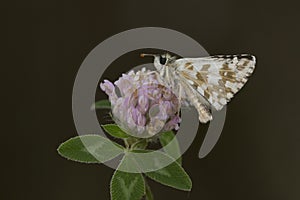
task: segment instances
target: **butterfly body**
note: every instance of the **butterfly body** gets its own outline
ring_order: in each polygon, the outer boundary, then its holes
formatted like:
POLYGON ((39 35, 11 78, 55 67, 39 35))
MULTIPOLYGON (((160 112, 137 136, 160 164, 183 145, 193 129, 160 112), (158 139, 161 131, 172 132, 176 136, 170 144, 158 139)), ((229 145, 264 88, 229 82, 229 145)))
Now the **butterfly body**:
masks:
POLYGON ((245 84, 255 68, 255 57, 249 54, 231 55, 221 55, 196 58, 183 58, 177 59, 169 54, 165 54, 163 55, 154 55, 154 65, 163 80, 179 98, 183 102, 187 102, 196 108, 198 112, 200 122, 205 123, 212 120, 211 109, 221 110, 231 99, 245 84))

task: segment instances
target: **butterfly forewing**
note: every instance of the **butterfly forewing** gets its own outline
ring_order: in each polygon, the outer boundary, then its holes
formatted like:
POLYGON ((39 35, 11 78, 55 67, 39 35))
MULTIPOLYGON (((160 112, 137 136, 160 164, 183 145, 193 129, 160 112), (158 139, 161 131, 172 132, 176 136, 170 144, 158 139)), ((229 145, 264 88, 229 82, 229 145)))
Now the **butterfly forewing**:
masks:
POLYGON ((247 81, 249 76, 253 73, 255 66, 255 57, 246 53, 241 55, 233 55, 225 56, 227 55, 214 56, 199 58, 184 58, 176 60, 173 64, 175 66, 177 73, 181 79, 185 79, 185 81, 193 87, 199 93, 217 110, 221 110, 230 100, 244 85, 247 81))

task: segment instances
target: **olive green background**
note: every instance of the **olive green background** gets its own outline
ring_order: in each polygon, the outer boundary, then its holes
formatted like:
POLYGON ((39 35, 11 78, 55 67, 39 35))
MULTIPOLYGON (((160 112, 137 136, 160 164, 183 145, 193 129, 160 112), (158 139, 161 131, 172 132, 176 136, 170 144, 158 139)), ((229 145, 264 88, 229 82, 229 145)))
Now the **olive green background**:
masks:
MULTIPOLYGON (((8 44, 9 63, 14 71, 6 75, 15 77, 5 87, 16 86, 9 90, 16 102, 13 108, 3 105, 12 111, 16 110, 13 139, 8 136, 12 132, 4 133, 3 145, 8 152, 9 158, 4 166, 8 166, 9 170, 2 171, 5 183, 1 193, 2 199, 55 200, 109 199, 109 183, 113 170, 103 165, 88 165, 71 162, 60 157, 56 152, 57 145, 77 134, 73 122, 71 106, 72 88, 76 74, 83 60, 94 47, 107 38, 122 31, 134 28, 148 26, 166 27, 187 34, 199 42, 211 54, 251 53, 257 56, 257 69, 247 84, 228 106, 226 123, 219 141, 211 153, 205 158, 200 160, 197 155, 208 125, 201 126, 197 137, 190 149, 183 156, 184 167, 193 180, 193 189, 190 193, 178 191, 150 181, 156 200, 171 199, 185 200, 218 200, 223 199, 242 200, 296 200, 300 199, 300 171, 299 94, 299 37, 300 33, 299 22, 300 17, 298 1, 263 1, 259 0, 245 1, 240 0, 216 1, 208 0, 186 1, 83 1, 32 0, 32 1, 12 1, 11 5, 2 7, 8 13, 5 19, 8 23, 3 30, 9 34, 4 38, 8 44)), ((124 67, 146 62, 131 53, 124 61, 124 67)), ((123 70, 122 65, 116 65, 115 70, 114 77, 123 70)))

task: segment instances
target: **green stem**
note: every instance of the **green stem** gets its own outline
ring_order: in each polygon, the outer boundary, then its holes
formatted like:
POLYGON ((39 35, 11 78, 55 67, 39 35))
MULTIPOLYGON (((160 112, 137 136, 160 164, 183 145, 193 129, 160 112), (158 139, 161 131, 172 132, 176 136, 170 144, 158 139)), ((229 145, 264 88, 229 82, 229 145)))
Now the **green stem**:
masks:
POLYGON ((124 139, 124 141, 126 149, 129 149, 129 145, 130 146, 127 139, 124 139))
POLYGON ((139 144, 143 142, 147 142, 145 141, 147 140, 144 139, 140 140, 132 144, 131 147, 132 150, 136 148, 135 147, 139 144))
POLYGON ((145 180, 145 186, 146 192, 145 190, 146 194, 145 193, 146 200, 154 200, 153 194, 151 190, 149 185, 148 184, 146 180, 146 178, 144 178, 145 180))

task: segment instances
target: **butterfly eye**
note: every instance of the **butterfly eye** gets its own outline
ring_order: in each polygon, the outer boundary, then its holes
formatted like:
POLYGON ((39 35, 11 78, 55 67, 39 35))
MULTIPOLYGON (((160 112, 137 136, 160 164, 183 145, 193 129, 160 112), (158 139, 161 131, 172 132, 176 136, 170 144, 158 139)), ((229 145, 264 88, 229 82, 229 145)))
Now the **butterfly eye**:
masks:
POLYGON ((165 65, 167 60, 167 58, 165 57, 160 56, 160 63, 161 65, 165 65))

